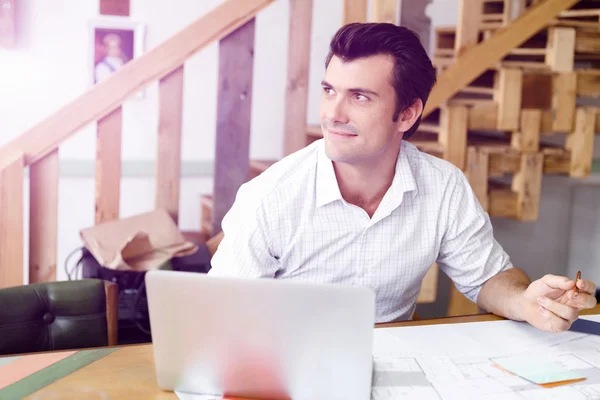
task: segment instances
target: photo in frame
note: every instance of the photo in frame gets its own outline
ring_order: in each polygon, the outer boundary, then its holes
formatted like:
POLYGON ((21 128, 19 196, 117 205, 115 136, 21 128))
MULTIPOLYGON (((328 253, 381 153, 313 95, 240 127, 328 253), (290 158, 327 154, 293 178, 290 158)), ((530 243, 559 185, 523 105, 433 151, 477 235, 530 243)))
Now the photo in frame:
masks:
MULTIPOLYGON (((90 70, 90 83, 93 85, 107 78, 130 61, 139 56, 145 51, 145 25, 141 23, 131 21, 125 18, 115 17, 108 17, 91 20, 89 24, 90 36, 90 58, 89 62, 90 70)), ((143 91, 136 96, 138 97, 143 96, 143 91)))

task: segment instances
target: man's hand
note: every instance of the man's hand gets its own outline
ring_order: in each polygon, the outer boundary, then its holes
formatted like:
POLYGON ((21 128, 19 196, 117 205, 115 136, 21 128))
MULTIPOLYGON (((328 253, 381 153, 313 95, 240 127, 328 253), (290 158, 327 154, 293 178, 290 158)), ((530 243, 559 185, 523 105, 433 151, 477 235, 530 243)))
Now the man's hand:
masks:
POLYGON ((596 286, 592 281, 578 280, 579 295, 575 293, 575 281, 565 277, 553 275, 547 275, 542 278, 531 283, 523 293, 522 304, 525 318, 527 322, 541 330, 552 332, 567 331, 579 315, 579 310, 593 308, 597 303, 595 296, 596 286))

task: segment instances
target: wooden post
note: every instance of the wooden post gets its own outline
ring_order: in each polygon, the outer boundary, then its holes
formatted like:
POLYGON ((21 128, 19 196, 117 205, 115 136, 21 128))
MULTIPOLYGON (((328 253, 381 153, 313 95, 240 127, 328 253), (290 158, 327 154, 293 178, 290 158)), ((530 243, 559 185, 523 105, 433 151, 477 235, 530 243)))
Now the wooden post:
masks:
POLYGON ((458 10, 458 18, 456 30, 455 53, 457 57, 464 53, 469 48, 475 46, 478 42, 479 30, 482 16, 483 0, 460 0, 458 10))
POLYGON ((253 64, 255 33, 255 20, 254 18, 221 40, 219 55, 219 72, 216 149, 214 183, 213 223, 212 233, 215 234, 221 231, 221 221, 233 204, 238 190, 247 179, 249 167, 249 154, 251 119, 253 64))
MULTIPOLYGON (((476 196, 484 210, 488 210, 488 181, 489 159, 488 154, 481 151, 474 147, 467 148, 467 162, 465 174, 476 196)), ((479 306, 471 301, 457 289, 453 282, 451 283, 449 301, 447 312, 447 316, 453 316, 475 314, 479 313, 479 306)))
POLYGON ((398 0, 371 0, 371 13, 370 20, 374 22, 382 22, 396 24, 398 23, 398 0))
POLYGON ((488 184, 489 158, 488 154, 474 147, 469 147, 467 151, 467 168, 465 173, 472 188, 483 209, 487 211, 489 207, 488 184))
POLYGON ((540 136, 542 124, 542 119, 543 111, 535 109, 523 109, 521 112, 521 119, 520 130, 512 133, 511 140, 511 147, 520 152, 536 152, 539 150, 540 136))
POLYGON ((444 159, 450 162, 462 170, 465 170, 465 164, 467 140, 468 110, 467 106, 449 106, 441 108, 440 125, 440 130, 438 138, 439 143, 444 147, 444 159))
POLYGON ((576 33, 575 28, 565 27, 550 27, 548 33, 548 38, 546 56, 545 61, 552 71, 559 72, 568 72, 573 71, 574 65, 575 43, 576 33))
POLYGON ((516 215, 518 220, 523 221, 537 221, 539 213, 539 206, 541 195, 541 191, 544 157, 542 153, 534 153, 530 154, 521 154, 521 164, 519 172, 513 176, 512 191, 517 192, 517 206, 516 215))
POLYGON ((184 81, 184 67, 182 66, 161 80, 159 84, 159 108, 158 147, 156 178, 157 179, 155 204, 157 208, 163 208, 167 210, 177 225, 178 217, 180 190, 181 160, 183 99, 184 81))
POLYGON ((287 79, 285 105, 284 134, 284 157, 301 149, 306 146, 306 125, 308 101, 308 85, 310 61, 310 49, 313 0, 290 0, 287 79))
POLYGON ((23 211, 23 195, 24 161, 22 154, 8 163, 6 159, 2 160, 3 164, 0 168, 0 288, 23 285, 24 264, 23 255, 23 211))
POLYGON ((362 23, 367 22, 367 0, 344 0, 343 7, 343 19, 342 24, 344 25, 355 22, 362 23))
POLYGON ((56 148, 54 151, 30 166, 30 197, 29 238, 29 283, 38 283, 56 281, 57 251, 59 171, 59 152, 56 148))
POLYGON ((552 106, 554 116, 553 120, 552 129, 555 132, 568 133, 572 132, 574 127, 576 103, 577 81, 577 73, 572 71, 572 72, 561 73, 555 74, 553 81, 554 91, 553 89, 552 106))
POLYGON ((96 161, 96 175, 95 182, 96 186, 95 195, 95 223, 98 224, 118 219, 119 215, 120 194, 121 164, 122 110, 120 106, 98 122, 97 130, 96 161))
POLYGON ((575 130, 567 136, 566 147, 571 152, 571 158, 570 177, 585 177, 589 175, 591 171, 593 156, 595 130, 595 126, 597 115, 597 108, 591 107, 577 108, 575 130))
POLYGON ((514 131, 519 129, 522 95, 523 73, 521 69, 501 69, 499 72, 495 82, 494 100, 498 103, 498 112, 497 129, 504 131, 514 131))

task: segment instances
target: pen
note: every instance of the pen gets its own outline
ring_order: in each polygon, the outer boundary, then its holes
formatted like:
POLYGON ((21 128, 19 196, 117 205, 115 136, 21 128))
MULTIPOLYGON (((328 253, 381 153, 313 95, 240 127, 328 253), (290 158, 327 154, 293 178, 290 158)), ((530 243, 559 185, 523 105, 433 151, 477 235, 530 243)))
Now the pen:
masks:
POLYGON ((576 275, 575 284, 575 295, 577 295, 579 294, 579 290, 577 286, 578 281, 581 279, 581 271, 578 271, 576 275))

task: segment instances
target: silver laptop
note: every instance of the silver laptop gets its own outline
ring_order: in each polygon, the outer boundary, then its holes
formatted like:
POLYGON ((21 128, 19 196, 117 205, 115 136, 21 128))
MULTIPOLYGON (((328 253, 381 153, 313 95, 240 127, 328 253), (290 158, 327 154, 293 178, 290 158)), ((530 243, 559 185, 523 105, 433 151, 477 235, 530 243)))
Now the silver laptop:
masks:
POLYGON ((317 284, 286 280, 222 278, 198 273, 167 271, 151 271, 145 275, 156 372, 158 384, 164 390, 220 396, 224 395, 258 399, 363 400, 370 398, 373 368, 372 353, 373 330, 375 318, 375 295, 368 288, 329 284, 317 284))

